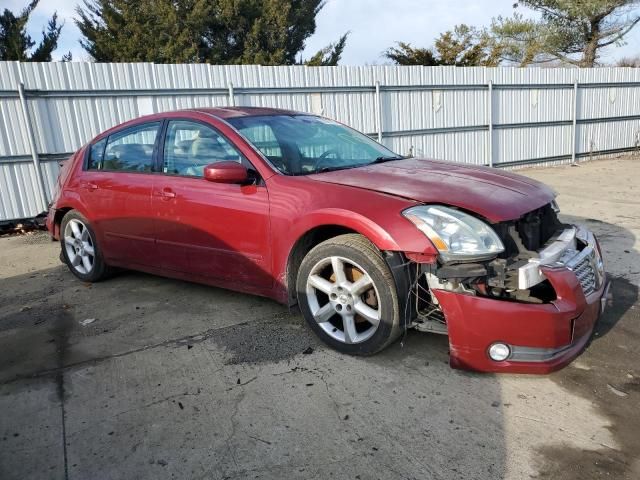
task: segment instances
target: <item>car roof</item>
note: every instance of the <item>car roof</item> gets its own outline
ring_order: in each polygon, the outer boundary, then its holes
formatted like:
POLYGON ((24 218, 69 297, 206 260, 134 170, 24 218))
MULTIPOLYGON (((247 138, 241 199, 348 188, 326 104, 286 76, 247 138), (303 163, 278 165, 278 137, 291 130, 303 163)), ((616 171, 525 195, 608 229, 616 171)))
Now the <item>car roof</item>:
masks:
POLYGON ((126 122, 124 122, 104 131, 94 138, 90 143, 93 143, 117 131, 153 121, 161 121, 172 114, 189 113, 210 115, 224 120, 233 118, 244 117, 270 116, 283 115, 313 115, 308 113, 284 109, 259 107, 221 107, 217 108, 196 108, 170 111, 160 112, 135 118, 126 122))
POLYGON ((283 115, 309 115, 306 113, 284 109, 260 107, 246 107, 231 107, 209 108, 196 108, 188 110, 190 111, 196 111, 212 115, 223 119, 227 119, 239 117, 262 116, 283 115))

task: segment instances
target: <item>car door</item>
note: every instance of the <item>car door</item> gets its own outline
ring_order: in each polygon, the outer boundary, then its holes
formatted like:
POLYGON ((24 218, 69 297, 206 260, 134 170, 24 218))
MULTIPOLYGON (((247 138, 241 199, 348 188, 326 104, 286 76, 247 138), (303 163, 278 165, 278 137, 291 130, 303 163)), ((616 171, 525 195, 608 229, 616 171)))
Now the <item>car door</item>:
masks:
POLYGON ((138 265, 153 265, 155 252, 154 223, 151 199, 154 181, 154 166, 162 122, 157 121, 138 125, 115 132, 92 145, 89 151, 85 168, 79 178, 79 194, 98 237, 99 244, 107 262, 133 266, 138 265))
POLYGON ((184 272, 191 275, 257 287, 269 287, 274 283, 270 273, 269 200, 267 189, 256 175, 256 181, 250 185, 213 183, 204 179, 204 166, 219 161, 238 161, 253 170, 252 165, 228 139, 210 125, 192 120, 173 119, 168 121, 159 156, 162 174, 157 176, 154 186, 153 207, 156 220, 156 236, 158 260, 163 268, 184 272))

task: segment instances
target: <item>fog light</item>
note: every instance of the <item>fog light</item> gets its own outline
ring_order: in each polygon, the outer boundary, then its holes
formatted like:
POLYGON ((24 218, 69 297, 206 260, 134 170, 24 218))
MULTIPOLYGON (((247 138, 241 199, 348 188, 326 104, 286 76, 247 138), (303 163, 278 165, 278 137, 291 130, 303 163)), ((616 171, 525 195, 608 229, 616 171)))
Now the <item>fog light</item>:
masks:
POLYGON ((509 358, 511 351, 509 346, 505 344, 501 343, 494 343, 489 349, 489 355, 492 360, 497 361, 503 361, 509 358))

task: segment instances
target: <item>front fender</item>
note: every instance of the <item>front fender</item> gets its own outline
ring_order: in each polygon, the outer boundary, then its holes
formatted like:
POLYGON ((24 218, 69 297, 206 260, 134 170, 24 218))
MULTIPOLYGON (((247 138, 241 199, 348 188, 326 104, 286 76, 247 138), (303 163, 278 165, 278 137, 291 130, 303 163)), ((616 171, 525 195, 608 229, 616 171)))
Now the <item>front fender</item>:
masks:
POLYGON ((296 239, 300 238, 309 231, 315 228, 325 226, 339 226, 353 230, 369 239, 379 250, 400 250, 400 246, 385 229, 370 219, 360 214, 349 210, 337 208, 323 208, 309 213, 292 225, 292 237, 296 239))

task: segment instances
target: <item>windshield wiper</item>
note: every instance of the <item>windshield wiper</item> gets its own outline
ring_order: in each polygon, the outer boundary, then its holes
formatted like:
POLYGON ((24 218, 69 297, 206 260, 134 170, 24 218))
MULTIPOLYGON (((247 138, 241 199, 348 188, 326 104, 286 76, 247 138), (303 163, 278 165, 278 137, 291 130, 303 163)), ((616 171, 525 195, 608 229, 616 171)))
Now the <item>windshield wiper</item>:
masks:
POLYGON ((352 168, 354 168, 354 166, 337 166, 335 167, 324 167, 320 169, 313 172, 314 173, 322 173, 335 171, 347 169, 352 168))
POLYGON ((391 161, 400 160, 406 159, 408 157, 400 156, 380 156, 382 157, 378 157, 373 161, 368 164, 370 165, 382 163, 383 163, 391 161))
POLYGON ((366 164, 352 165, 344 165, 332 167, 324 167, 320 169, 313 172, 314 173, 322 173, 335 171, 348 169, 360 167, 392 161, 398 160, 402 160, 408 158, 404 156, 382 156, 377 158, 371 162, 366 164))

